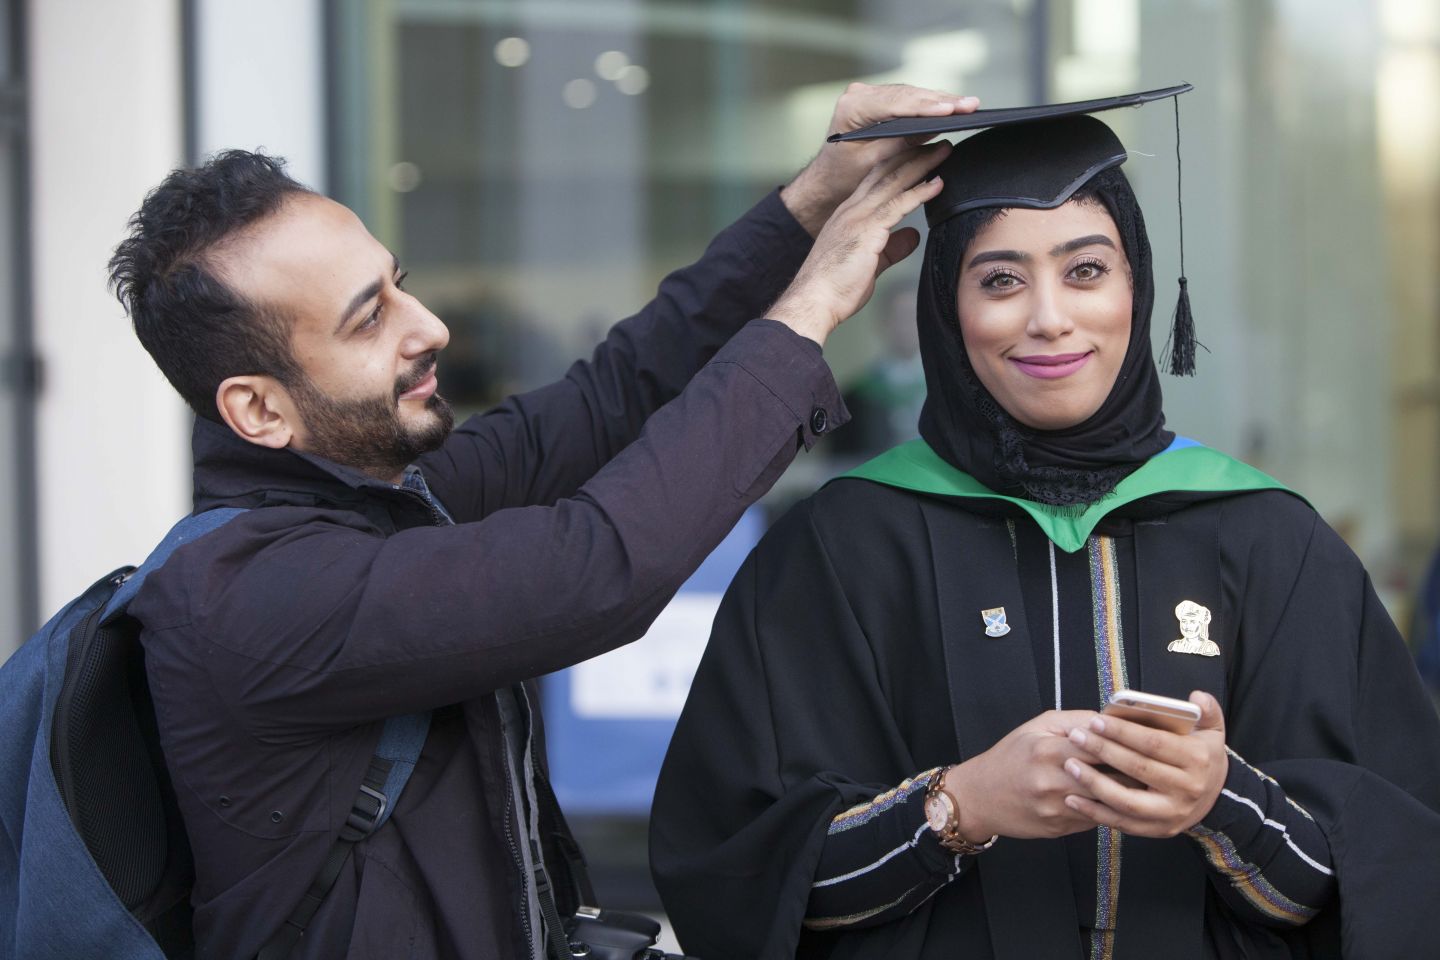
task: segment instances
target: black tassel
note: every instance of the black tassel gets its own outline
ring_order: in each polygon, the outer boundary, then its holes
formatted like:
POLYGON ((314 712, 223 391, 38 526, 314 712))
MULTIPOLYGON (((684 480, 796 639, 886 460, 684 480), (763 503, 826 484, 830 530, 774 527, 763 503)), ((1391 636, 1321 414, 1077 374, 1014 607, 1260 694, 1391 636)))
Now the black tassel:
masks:
POLYGON ((1184 266, 1183 209, 1182 169, 1180 146, 1180 130, 1177 95, 1171 99, 1174 104, 1177 165, 1177 201, 1180 266, 1179 288, 1180 292, 1172 318, 1172 326, 1162 354, 1164 371, 1175 376, 1193 376, 1195 372, 1196 348, 1204 345, 1197 343, 1184 266))
POLYGON ((1175 376, 1193 376, 1195 372, 1196 349, 1197 345, 1194 322, 1188 292, 1188 280, 1182 275, 1179 279, 1180 292, 1172 318, 1172 325, 1163 354, 1166 359, 1166 372, 1175 376))

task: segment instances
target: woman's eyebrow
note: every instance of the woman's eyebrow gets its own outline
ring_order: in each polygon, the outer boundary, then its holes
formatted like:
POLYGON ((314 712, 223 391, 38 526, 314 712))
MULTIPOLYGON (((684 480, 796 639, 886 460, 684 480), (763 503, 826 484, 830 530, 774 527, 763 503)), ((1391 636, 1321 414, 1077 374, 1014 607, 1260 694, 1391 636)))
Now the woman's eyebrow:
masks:
POLYGON ((979 253, 972 258, 967 265, 966 270, 981 264, 994 261, 1016 261, 1028 263, 1032 260, 1031 254, 1012 250, 992 250, 979 253))
POLYGON ((1093 245, 1100 245, 1115 249, 1115 244, 1105 235, 1094 234, 1076 238, 1054 247, 1049 251, 1049 255, 1053 258, 1061 257, 1082 248, 1093 245))

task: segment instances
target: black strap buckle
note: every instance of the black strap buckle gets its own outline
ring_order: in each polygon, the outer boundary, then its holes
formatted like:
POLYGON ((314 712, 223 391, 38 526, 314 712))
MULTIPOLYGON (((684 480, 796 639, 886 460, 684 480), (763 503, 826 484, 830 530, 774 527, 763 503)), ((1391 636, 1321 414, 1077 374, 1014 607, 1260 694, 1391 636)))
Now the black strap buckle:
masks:
POLYGON ((371 834, 387 809, 388 801, 384 794, 362 783, 356 796, 341 832, 341 838, 350 842, 358 842, 371 834))

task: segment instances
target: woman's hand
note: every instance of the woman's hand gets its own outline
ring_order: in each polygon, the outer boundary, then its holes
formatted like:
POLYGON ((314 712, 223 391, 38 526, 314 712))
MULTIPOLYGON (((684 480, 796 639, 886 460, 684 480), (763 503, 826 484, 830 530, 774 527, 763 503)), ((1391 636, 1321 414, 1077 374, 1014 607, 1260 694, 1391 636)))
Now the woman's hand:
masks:
POLYGON ((1188 735, 1175 734, 1114 717, 1097 717, 1069 732, 1070 741, 1083 751, 1084 759, 1067 759, 1064 765, 1077 789, 1065 799, 1066 806, 1097 824, 1115 828, 1135 836, 1171 837, 1197 824, 1214 806, 1228 773, 1223 714, 1216 699, 1198 690, 1188 698, 1202 709, 1196 729, 1188 735), (1106 764, 1143 786, 1126 786, 1095 768, 1093 764, 1106 764))
POLYGON ((982 843, 994 835, 1016 838, 1057 837, 1094 828, 1094 822, 1086 815, 1066 805, 1066 797, 1077 793, 1077 782, 1065 771, 1065 763, 1086 754, 1067 738, 1072 729, 1082 728, 1098 715, 1092 711, 1049 711, 1018 727, 985 752, 950 769, 944 786, 957 800, 961 836, 973 843, 982 843))

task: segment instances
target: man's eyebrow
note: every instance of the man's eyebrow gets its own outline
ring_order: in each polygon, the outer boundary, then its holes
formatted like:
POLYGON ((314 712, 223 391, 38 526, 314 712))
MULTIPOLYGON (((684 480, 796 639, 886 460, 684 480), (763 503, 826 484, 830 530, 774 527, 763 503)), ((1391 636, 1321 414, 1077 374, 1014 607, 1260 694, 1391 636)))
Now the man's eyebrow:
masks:
POLYGON ((1058 245, 1052 248, 1049 253, 1052 258, 1059 257, 1091 245, 1100 245, 1115 249, 1115 245, 1106 235, 1094 234, 1074 239, 1058 245))
MULTIPOLYGON (((378 295, 384 284, 384 279, 379 279, 369 284, 355 295, 342 313, 334 332, 337 336, 341 332, 357 310, 364 304, 378 295)), ((398 257, 392 253, 392 264, 395 272, 399 273, 399 262, 398 257)))

